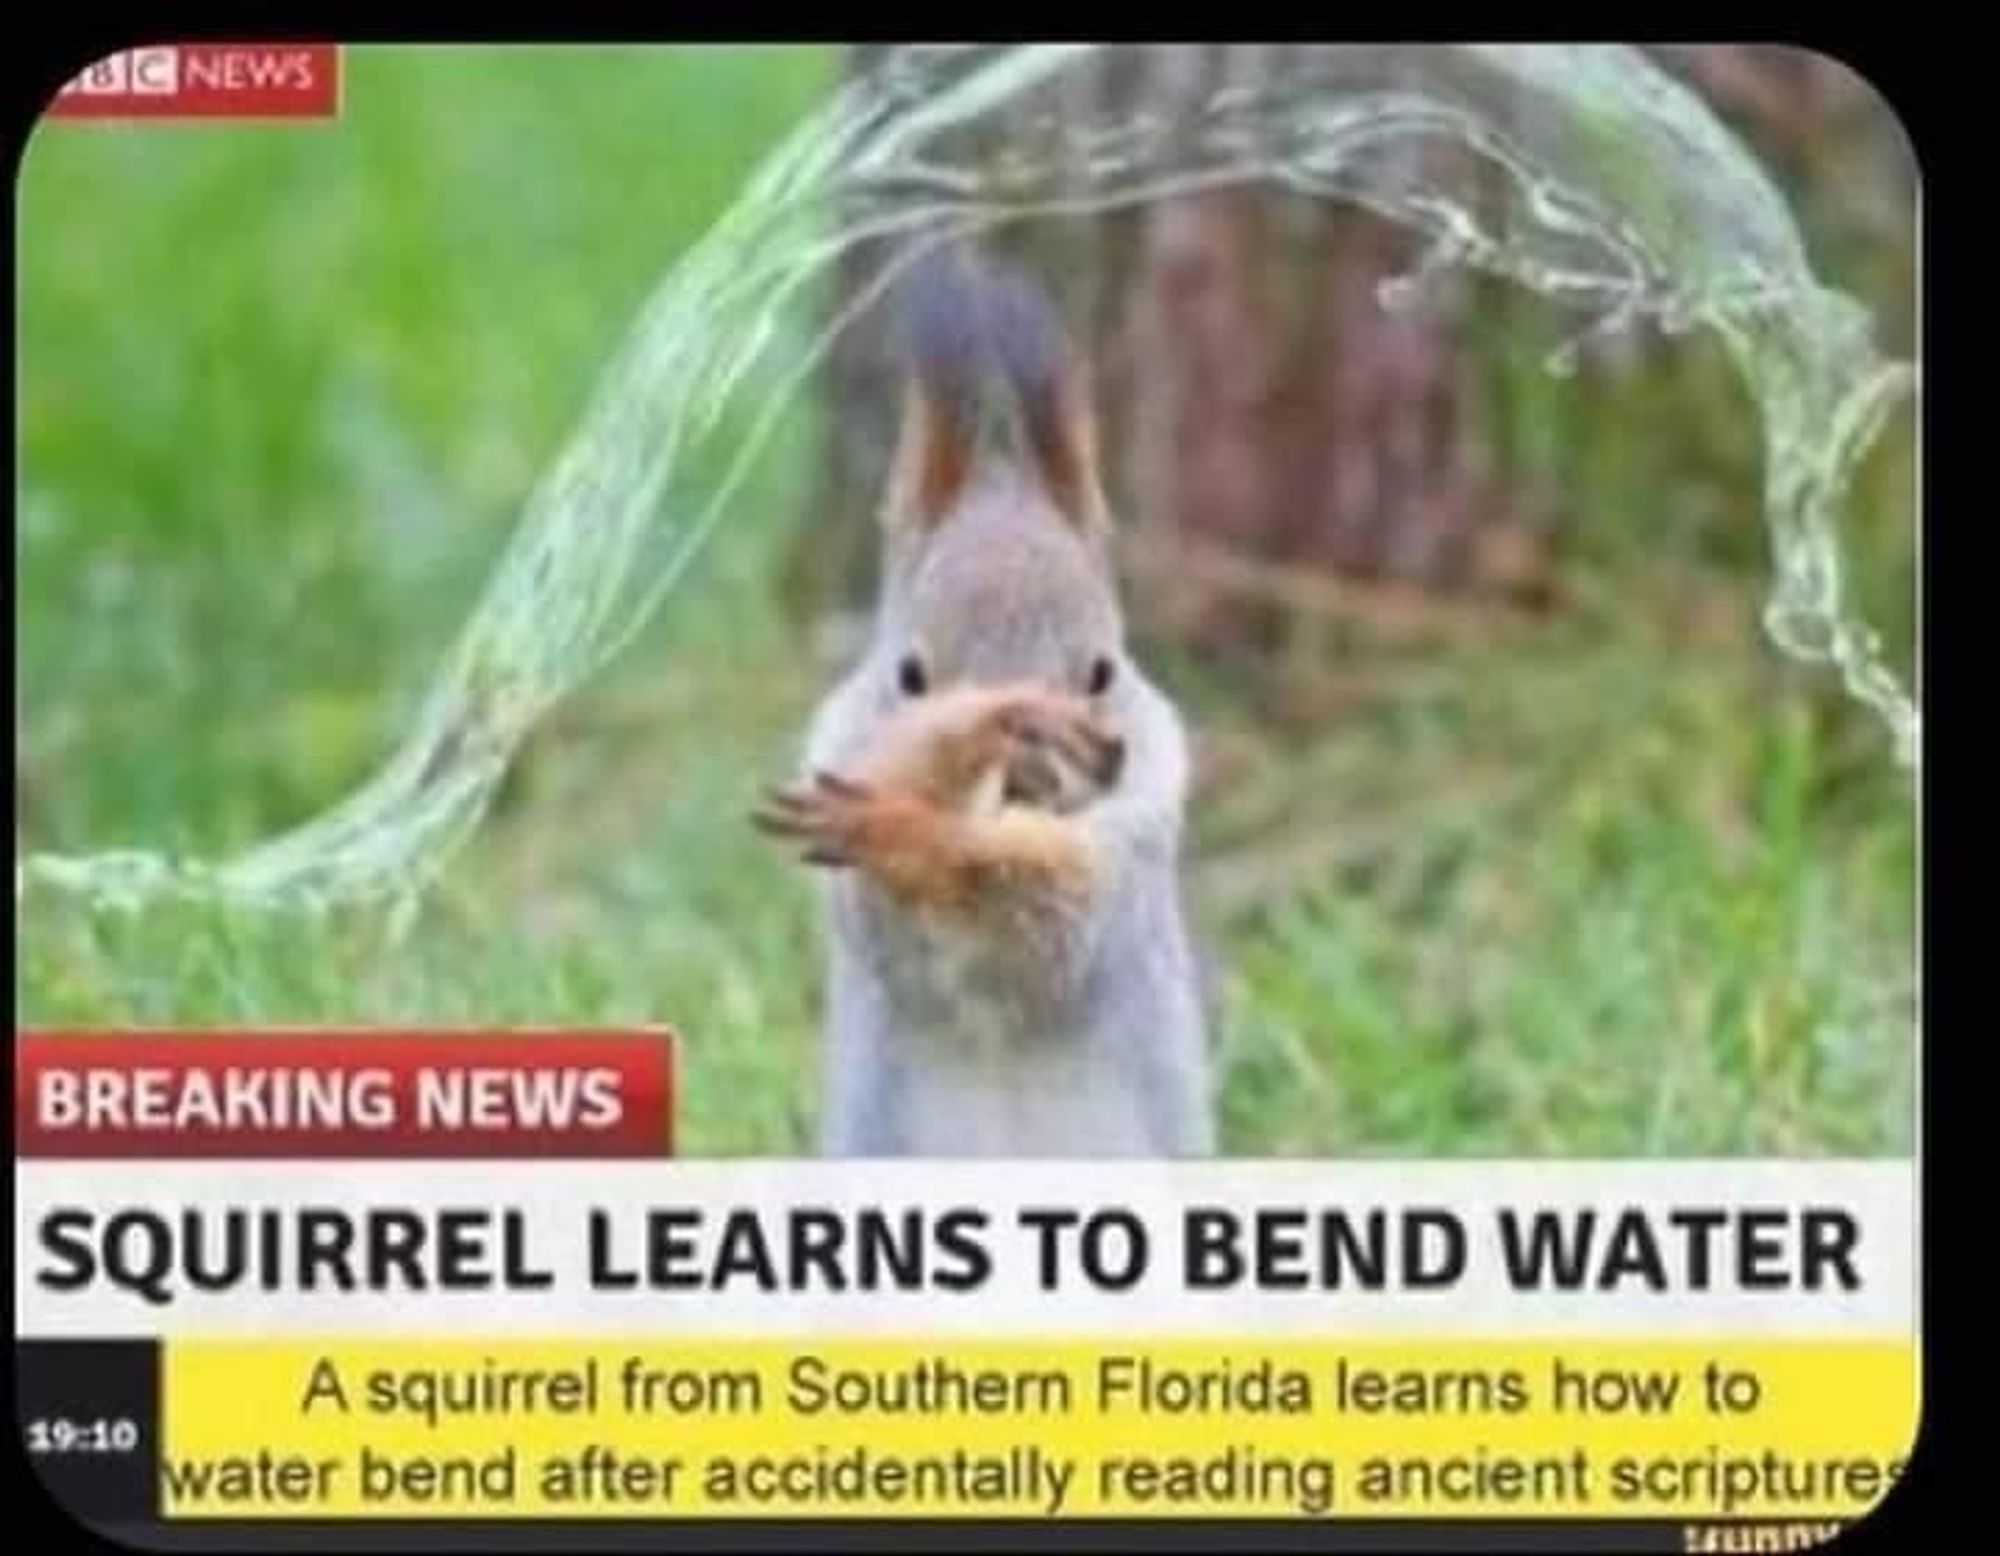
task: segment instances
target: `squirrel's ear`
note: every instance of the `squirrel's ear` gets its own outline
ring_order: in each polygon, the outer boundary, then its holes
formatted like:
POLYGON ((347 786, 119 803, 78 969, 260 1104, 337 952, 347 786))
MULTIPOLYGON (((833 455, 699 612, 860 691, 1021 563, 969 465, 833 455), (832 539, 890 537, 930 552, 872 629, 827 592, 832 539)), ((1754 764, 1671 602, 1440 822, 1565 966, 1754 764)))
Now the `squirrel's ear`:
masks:
POLYGON ((1109 532, 1109 509, 1103 492, 1099 466, 1098 431, 1088 367, 1074 352, 1067 355, 1045 394, 1029 396, 1024 407, 1028 443, 1041 481, 1058 508, 1081 530, 1091 534, 1109 532))
POLYGON ((973 464, 974 430, 928 388, 918 376, 912 374, 905 384, 901 422, 883 512, 884 523, 891 529, 931 529, 953 508, 966 486, 973 464))

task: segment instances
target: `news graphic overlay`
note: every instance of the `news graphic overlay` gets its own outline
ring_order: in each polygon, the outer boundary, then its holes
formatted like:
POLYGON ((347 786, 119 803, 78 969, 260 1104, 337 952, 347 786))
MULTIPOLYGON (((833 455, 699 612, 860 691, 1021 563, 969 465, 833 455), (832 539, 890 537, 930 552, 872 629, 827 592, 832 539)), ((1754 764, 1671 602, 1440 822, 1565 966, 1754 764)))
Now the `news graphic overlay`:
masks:
POLYGON ((339 45, 235 42, 156 44, 124 50, 95 61, 64 84, 44 111, 51 118, 88 119, 311 119, 335 117, 340 105, 341 59, 339 45))
POLYGON ((497 1156, 662 1156, 672 1151, 673 1105, 670 1032, 663 1028, 637 1031, 284 1031, 237 1033, 26 1032, 16 1040, 16 1153, 32 1160, 260 1158, 320 1159, 497 1156))
POLYGON ((17 1265, 23 1445, 55 1494, 79 1517, 119 1530, 233 1520, 645 1524, 691 1519, 1069 1518, 1545 1522, 1575 1549, 1615 1529, 1622 1548, 1694 1549, 1749 1520, 1821 1535, 1867 1512, 1899 1475, 1916 1427, 1913 1174, 1908 1162, 835 1162, 671 1160, 672 1042, 663 1031, 594 1033, 26 1034, 17 1046, 17 1265))

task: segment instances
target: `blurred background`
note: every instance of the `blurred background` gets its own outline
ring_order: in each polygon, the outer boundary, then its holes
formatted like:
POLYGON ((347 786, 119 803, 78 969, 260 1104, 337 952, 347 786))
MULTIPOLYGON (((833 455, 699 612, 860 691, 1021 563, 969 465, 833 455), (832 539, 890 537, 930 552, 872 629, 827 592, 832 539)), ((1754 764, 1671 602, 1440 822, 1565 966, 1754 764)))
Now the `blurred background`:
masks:
MULTIPOLYGON (((1098 362, 1122 552, 1139 646, 1197 729, 1190 896, 1228 984, 1217 1044, 1231 1154, 1901 1153, 1911 1147, 1916 847, 1910 787, 1874 718, 1771 649, 1756 625, 1767 568, 1754 407, 1712 344, 1645 333, 1596 342, 1566 378, 1543 364, 1581 324, 1497 283, 1465 277, 1419 312, 1383 313, 1375 283, 1411 266, 1411 240, 1366 214, 1250 189, 1008 230, 1003 243, 1054 287, 1098 362)), ((645 294, 790 127, 869 56, 865 48, 350 48, 336 123, 41 125, 20 173, 17 848, 225 853, 311 816, 367 776, 390 748, 645 294)), ((893 407, 876 340, 845 335, 685 581, 638 644, 537 730, 492 816, 400 939, 374 914, 270 919, 182 907, 129 915, 30 898, 18 921, 17 1021, 673 1022, 686 1034, 685 1149, 700 1154, 804 1150, 815 1109, 820 962, 809 881, 743 820, 758 787, 789 769, 806 714, 851 649, 873 580, 870 522, 893 407)), ((1913 354, 1916 169, 1889 109, 1843 65, 1799 50, 1718 45, 1655 50, 1750 145, 1790 198, 1822 277, 1866 302, 1892 355, 1913 354)), ((1914 673, 1915 437, 1906 405, 1858 474, 1844 537, 1860 602, 1904 676, 1914 673)), ((1091 86, 1142 95, 1203 66, 1197 49, 1177 59, 1091 86)))

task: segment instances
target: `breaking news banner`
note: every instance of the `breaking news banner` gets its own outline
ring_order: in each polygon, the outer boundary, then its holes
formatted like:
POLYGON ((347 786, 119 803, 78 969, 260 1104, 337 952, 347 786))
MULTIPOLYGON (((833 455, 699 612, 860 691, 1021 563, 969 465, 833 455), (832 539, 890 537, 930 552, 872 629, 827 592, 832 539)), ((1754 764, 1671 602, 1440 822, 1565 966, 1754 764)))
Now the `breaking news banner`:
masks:
POLYGON ((1613 1529, 1646 1549, 1756 1519, 1829 1530, 1866 1511, 1898 1476, 1917 1414, 1911 1170, 1898 1162, 1097 1162, 927 1163, 670 1160, 666 1033, 23 1033, 17 1042, 17 1287, 24 1442, 51 1488, 77 1517, 132 1533, 164 1521, 1137 1517, 1567 1519, 1593 1540, 1613 1529))
POLYGON ((1810 51, 1726 45, 457 47, 205 42, 136 46, 54 82, 21 175, 14 1271, 19 1450, 61 1513, 112 1542, 174 1550, 1176 1549, 1790 1551, 1863 1524, 1907 1477, 1921 1406, 1912 651, 1914 174, 1900 125, 1864 80, 1810 51))

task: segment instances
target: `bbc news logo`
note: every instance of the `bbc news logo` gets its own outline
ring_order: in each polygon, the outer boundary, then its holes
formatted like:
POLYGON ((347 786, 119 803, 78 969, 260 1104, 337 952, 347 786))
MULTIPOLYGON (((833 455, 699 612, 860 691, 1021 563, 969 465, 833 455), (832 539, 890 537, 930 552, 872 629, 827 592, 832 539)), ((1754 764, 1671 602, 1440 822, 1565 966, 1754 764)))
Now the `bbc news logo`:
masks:
POLYGON ((98 60, 63 85, 46 112, 55 118, 328 118, 339 112, 339 46, 208 43, 139 47, 98 60))

